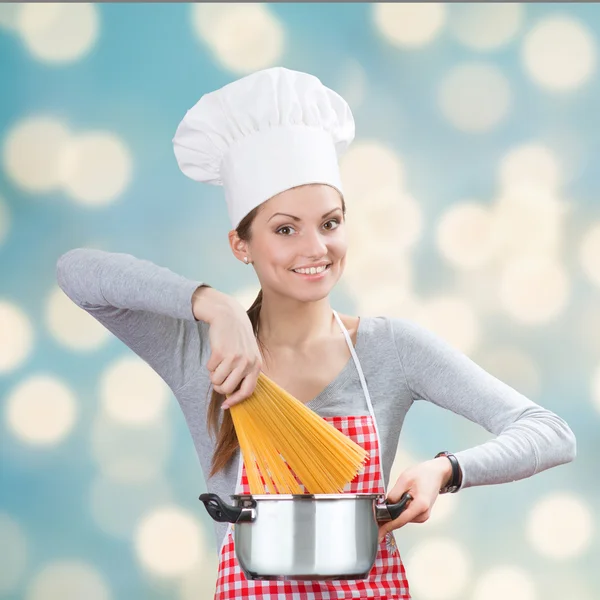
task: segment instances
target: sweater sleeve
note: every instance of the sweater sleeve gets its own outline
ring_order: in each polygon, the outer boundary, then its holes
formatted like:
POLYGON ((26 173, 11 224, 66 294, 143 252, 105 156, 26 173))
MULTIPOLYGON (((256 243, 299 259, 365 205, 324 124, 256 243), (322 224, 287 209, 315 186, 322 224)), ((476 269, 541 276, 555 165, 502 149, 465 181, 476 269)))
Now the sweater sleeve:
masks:
POLYGON ((68 297, 97 320, 153 368, 174 391, 184 385, 191 370, 197 366, 202 350, 202 340, 207 333, 208 325, 194 318, 191 304, 193 292, 204 283, 187 279, 165 268, 127 254, 84 248, 76 248, 65 253, 57 260, 56 275, 58 284, 68 297))
POLYGON ((572 461, 576 455, 576 438, 566 422, 554 413, 540 406, 484 370, 464 354, 437 335, 416 323, 403 319, 393 319, 392 327, 401 366, 414 399, 422 399, 461 415, 485 428, 496 437, 480 445, 455 453, 463 474, 461 489, 473 486, 504 483, 526 478, 552 467, 572 461))

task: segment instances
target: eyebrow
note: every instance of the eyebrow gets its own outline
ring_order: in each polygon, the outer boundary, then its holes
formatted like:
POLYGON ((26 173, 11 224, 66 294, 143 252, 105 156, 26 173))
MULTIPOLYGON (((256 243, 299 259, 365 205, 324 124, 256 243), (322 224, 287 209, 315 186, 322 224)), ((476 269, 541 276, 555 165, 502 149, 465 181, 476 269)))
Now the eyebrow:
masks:
MULTIPOLYGON (((267 222, 268 222, 273 218, 278 215, 280 215, 288 217, 296 221, 301 221, 301 219, 300 218, 289 214, 283 213, 276 213, 271 216, 267 222)), ((337 207, 333 209, 324 214, 321 218, 324 218, 336 211, 340 211, 343 210, 339 207, 337 207)))

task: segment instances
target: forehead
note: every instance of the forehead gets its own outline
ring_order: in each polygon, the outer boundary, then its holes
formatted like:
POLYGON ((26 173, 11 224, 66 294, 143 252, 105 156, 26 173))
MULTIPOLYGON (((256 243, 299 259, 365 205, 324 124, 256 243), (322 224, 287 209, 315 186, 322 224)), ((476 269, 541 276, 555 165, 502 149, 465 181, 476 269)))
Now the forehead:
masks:
POLYGON ((338 191, 331 186, 324 184, 308 184, 289 189, 273 197, 264 203, 262 212, 264 217, 268 219, 274 214, 278 212, 282 212, 302 218, 310 218, 321 217, 323 213, 342 207, 341 197, 338 191))

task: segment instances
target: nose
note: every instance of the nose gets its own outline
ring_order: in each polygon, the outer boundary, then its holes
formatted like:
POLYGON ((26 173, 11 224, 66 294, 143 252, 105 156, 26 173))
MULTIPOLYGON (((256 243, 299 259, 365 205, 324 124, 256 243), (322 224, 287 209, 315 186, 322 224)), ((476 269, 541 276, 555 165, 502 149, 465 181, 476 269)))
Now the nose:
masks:
POLYGON ((305 234, 302 245, 303 254, 313 259, 321 258, 326 255, 328 250, 324 235, 320 232, 311 230, 305 234))

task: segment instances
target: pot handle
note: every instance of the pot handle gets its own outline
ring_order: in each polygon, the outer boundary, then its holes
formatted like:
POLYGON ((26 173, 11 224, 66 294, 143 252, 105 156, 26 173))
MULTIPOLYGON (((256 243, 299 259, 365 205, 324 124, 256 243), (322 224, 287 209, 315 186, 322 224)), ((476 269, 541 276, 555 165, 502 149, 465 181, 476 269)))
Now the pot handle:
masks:
POLYGON ((217 494, 211 493, 205 493, 199 496, 199 500, 203 502, 209 514, 215 521, 220 522, 236 523, 241 522, 253 522, 256 517, 256 512, 254 508, 238 507, 226 504, 217 494))
POLYGON ((409 492, 405 492, 397 503, 393 504, 389 504, 385 502, 381 504, 376 504, 375 509, 376 521, 381 524, 386 522, 395 520, 407 507, 409 503, 414 499, 409 492))

